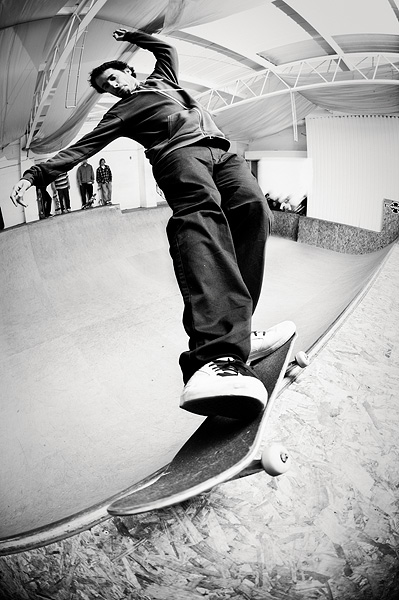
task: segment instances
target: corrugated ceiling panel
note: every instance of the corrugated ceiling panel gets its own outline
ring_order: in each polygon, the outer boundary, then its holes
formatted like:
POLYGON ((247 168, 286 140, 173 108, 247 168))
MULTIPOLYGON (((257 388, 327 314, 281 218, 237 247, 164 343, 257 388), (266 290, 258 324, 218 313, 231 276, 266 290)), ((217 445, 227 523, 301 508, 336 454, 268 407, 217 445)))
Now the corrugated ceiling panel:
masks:
POLYGON ((337 35, 332 37, 335 41, 345 53, 368 53, 372 52, 383 53, 399 53, 399 35, 377 34, 348 34, 346 35, 337 35))
POLYGON ((272 48, 258 53, 258 55, 277 66, 297 61, 305 60, 332 55, 336 54, 329 46, 329 49, 321 47, 319 43, 312 39, 304 40, 304 41, 287 44, 283 46, 272 48))

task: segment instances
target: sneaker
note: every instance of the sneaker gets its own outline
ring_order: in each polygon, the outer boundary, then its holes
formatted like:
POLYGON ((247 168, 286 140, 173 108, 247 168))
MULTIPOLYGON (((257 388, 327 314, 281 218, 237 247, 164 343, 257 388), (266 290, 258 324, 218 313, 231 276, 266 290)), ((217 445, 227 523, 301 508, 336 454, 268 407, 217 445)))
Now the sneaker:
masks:
POLYGON ((187 411, 206 416, 216 415, 234 418, 253 418, 265 408, 268 398, 266 389, 253 370, 240 360, 230 357, 216 359, 206 364, 194 373, 183 389, 180 403, 180 407, 187 411))
POLYGON ((285 343, 293 336, 296 330, 295 324, 291 321, 284 321, 265 331, 255 331, 251 332, 251 348, 247 363, 247 365, 258 359, 267 356, 283 345, 285 343))

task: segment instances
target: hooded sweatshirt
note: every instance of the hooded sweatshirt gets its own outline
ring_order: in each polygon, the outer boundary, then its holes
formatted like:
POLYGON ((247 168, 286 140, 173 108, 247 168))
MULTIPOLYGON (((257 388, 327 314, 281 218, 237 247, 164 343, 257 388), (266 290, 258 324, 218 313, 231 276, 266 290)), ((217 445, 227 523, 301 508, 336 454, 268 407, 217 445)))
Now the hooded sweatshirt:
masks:
POLYGON ((154 71, 130 96, 119 101, 107 112, 96 127, 78 141, 49 160, 34 166, 24 172, 23 177, 36 186, 45 187, 61 173, 70 170, 85 159, 99 152, 114 140, 120 137, 128 137, 144 146, 146 155, 153 166, 173 150, 200 142, 209 143, 228 151, 230 143, 216 125, 207 111, 180 87, 178 80, 178 60, 176 51, 173 47, 150 35, 142 32, 130 32, 125 35, 125 40, 153 53, 156 59, 154 71))

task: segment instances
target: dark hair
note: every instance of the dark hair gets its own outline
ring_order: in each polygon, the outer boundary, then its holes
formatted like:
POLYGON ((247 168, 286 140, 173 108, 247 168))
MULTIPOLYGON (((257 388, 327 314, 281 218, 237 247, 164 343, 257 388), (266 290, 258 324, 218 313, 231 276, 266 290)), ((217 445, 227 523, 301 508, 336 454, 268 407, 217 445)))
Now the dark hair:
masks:
POLYGON ((104 93, 104 90, 96 84, 96 79, 106 71, 107 69, 112 68, 118 70, 123 71, 127 68, 129 68, 133 77, 137 76, 134 69, 125 62, 118 60, 113 60, 104 63, 97 67, 92 70, 89 76, 89 82, 92 87, 99 93, 104 93))

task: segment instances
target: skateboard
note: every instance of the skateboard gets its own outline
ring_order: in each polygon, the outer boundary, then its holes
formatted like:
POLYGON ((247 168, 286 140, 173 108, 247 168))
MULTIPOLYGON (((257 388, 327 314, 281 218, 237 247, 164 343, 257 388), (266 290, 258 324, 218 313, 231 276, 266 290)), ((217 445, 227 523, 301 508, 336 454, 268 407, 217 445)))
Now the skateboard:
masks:
POLYGON ((266 425, 287 369, 295 364, 298 366, 303 353, 299 353, 294 361, 290 361, 292 350, 297 334, 295 333, 287 342, 268 356, 260 358, 251 365, 265 386, 268 392, 268 402, 264 411, 252 420, 231 419, 217 416, 207 417, 168 465, 135 485, 124 495, 114 501, 107 509, 109 514, 116 516, 126 516, 163 508, 182 502, 209 490, 220 483, 265 469, 271 475, 281 474, 288 469, 290 462, 288 452, 278 445, 272 445, 265 449, 260 460, 255 458, 260 449, 266 425))
POLYGON ((90 199, 86 202, 86 204, 82 206, 82 209, 87 209, 93 207, 94 204, 96 200, 96 194, 93 194, 90 199))

